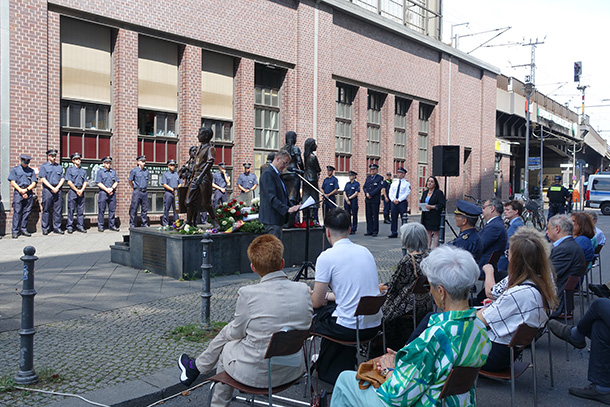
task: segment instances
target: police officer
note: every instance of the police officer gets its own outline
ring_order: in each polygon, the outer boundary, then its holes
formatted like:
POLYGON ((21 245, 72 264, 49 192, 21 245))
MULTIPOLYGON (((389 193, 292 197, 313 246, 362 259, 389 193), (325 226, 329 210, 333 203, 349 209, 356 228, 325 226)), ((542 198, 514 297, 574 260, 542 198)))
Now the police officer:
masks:
POLYGON ((67 168, 65 178, 68 185, 70 187, 67 198, 68 202, 66 230, 69 234, 73 233, 74 210, 76 209, 76 230, 82 233, 87 233, 84 227, 85 189, 87 185, 87 175, 86 170, 81 167, 81 156, 77 151, 71 155, 71 159, 74 165, 67 168))
POLYGON ((62 166, 58 163, 57 156, 58 151, 55 149, 51 149, 46 152, 49 161, 40 166, 39 177, 43 184, 42 199, 42 205, 43 209, 41 219, 42 235, 48 235, 52 227, 54 233, 59 234, 65 234, 61 229, 62 205, 62 193, 61 188, 65 180, 62 166))
POLYGON ((230 179, 226 171, 225 164, 226 163, 222 162, 218 164, 218 171, 213 174, 212 187, 214 189, 213 202, 213 207, 216 208, 220 202, 227 202, 227 197, 226 188, 230 183, 230 179))
POLYGON ((410 183, 405 178, 404 180, 407 170, 400 166, 397 171, 397 179, 393 181, 388 193, 389 198, 391 202, 391 234, 387 237, 392 238, 398 238, 398 220, 402 215, 407 213, 408 207, 408 199, 411 189, 410 183))
POLYGON ((31 158, 29 155, 23 154, 20 157, 20 164, 12 168, 9 174, 8 180, 14 189, 13 202, 12 239, 18 238, 19 234, 29 237, 32 234, 27 231, 28 218, 32 208, 33 202, 33 189, 36 187, 37 179, 35 172, 29 165, 31 158))
POLYGON ((565 213, 565 203, 571 196, 568 190, 561 183, 562 177, 558 175, 554 177, 555 182, 548 188, 547 193, 547 197, 549 201, 548 219, 557 214, 561 214, 565 213))
POLYGON ((116 196, 116 192, 119 182, 117 174, 115 170, 111 168, 112 157, 108 156, 102 159, 103 169, 98 170, 96 177, 96 183, 99 188, 98 197, 98 232, 104 232, 104 212, 108 206, 108 226, 111 231, 119 231, 119 228, 115 226, 115 220, 116 204, 117 200, 116 196))
POLYGON ((386 176, 381 193, 382 198, 384 203, 383 216, 384 214, 384 224, 391 224, 390 218, 391 202, 389 198, 389 190, 392 183, 392 173, 387 171, 386 176))
POLYGON ((376 164, 369 164, 370 173, 366 179, 363 189, 365 196, 365 209, 367 228, 365 235, 375 237, 378 235, 379 227, 379 211, 381 191, 383 186, 383 177, 377 173, 379 166, 376 164))
POLYGON ((167 226, 169 223, 169 212, 170 208, 173 209, 173 220, 177 220, 175 200, 175 193, 180 184, 179 175, 176 171, 176 162, 174 159, 170 159, 167 163, 169 170, 163 173, 161 183, 165 190, 163 202, 164 208, 163 215, 161 220, 162 226, 167 226))
POLYGON ((360 191, 360 183, 356 181, 357 173, 354 171, 349 171, 349 177, 350 181, 345 184, 344 191, 344 208, 352 217, 352 224, 350 234, 354 235, 356 233, 358 224, 358 195, 360 191))
POLYGON ((239 199, 245 202, 247 206, 251 205, 251 200, 256 197, 254 192, 258 185, 257 178, 255 174, 250 172, 251 170, 251 163, 243 163, 244 173, 240 174, 236 184, 241 194, 239 199))
POLYGON ((149 227, 147 214, 148 210, 148 198, 147 189, 150 176, 148 169, 145 168, 146 162, 146 156, 142 155, 136 158, 137 164, 130 172, 128 179, 130 185, 133 189, 130 207, 130 227, 136 227, 136 218, 138 207, 139 205, 141 212, 141 227, 149 227))
MULTIPOLYGON (((325 197, 329 198, 331 202, 336 202, 336 195, 339 189, 338 179, 333 175, 335 168, 330 165, 326 167, 327 171, 327 176, 324 180, 322 186, 322 191, 325 197)), ((323 218, 329 210, 335 207, 335 205, 332 205, 327 199, 323 199, 323 218)))
POLYGON ((481 208, 469 202, 458 200, 456 209, 454 212, 456 225, 460 230, 458 237, 451 243, 455 246, 461 248, 471 253, 478 264, 483 252, 483 246, 475 227, 478 218, 482 213, 481 208))

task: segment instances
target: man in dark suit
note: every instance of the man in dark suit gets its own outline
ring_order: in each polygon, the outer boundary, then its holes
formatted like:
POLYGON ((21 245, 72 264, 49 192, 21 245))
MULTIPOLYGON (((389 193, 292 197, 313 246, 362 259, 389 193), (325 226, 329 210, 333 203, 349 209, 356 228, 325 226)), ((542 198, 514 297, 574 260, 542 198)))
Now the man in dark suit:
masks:
MULTIPOLYGON (((518 228, 524 225, 520 217, 523 211, 523 205, 517 200, 512 200, 504 203, 504 222, 508 225, 507 234, 507 238, 508 240, 513 235, 518 228)), ((505 254, 509 248, 509 244, 507 239, 506 249, 505 247, 505 253, 503 253, 498 262, 498 270, 501 272, 506 272, 508 269, 508 260, 505 254)))
MULTIPOLYGON (((501 215, 504 209, 502 202, 494 198, 486 201, 482 208, 482 213, 486 223, 482 230, 478 233, 483 246, 483 251, 479 264, 480 269, 486 264, 488 264, 492 253, 497 252, 503 253, 506 247, 507 241, 507 235, 501 215)), ((496 281, 504 277, 499 275, 496 277, 496 281)), ((481 271, 481 278, 484 279, 484 273, 481 271)))
MULTIPOLYGON (((547 235, 553 244, 550 257, 554 269, 556 274, 556 281, 558 296, 560 303, 557 309, 552 315, 552 317, 558 317, 563 313, 564 307, 564 303, 563 288, 570 275, 575 275, 580 276, 583 272, 586 266, 583 249, 572 239, 573 229, 573 225, 568 215, 554 215, 549 221, 547 228, 547 235)), ((568 314, 572 311, 568 309, 568 314)))
POLYGON ((286 188, 280 176, 291 160, 291 156, 286 150, 282 149, 275 156, 273 161, 261 176, 260 184, 261 188, 260 197, 260 202, 259 221, 264 225, 266 233, 274 235, 281 240, 282 236, 282 226, 285 222, 286 214, 298 211, 301 205, 290 206, 286 188))

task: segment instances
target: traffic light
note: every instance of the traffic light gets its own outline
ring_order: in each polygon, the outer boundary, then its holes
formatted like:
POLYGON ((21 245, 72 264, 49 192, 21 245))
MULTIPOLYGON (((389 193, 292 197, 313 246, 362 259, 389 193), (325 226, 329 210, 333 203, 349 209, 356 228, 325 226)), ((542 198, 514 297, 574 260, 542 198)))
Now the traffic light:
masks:
POLYGON ((574 62, 574 82, 580 82, 580 77, 582 74, 582 62, 580 61, 576 61, 578 62, 574 62))

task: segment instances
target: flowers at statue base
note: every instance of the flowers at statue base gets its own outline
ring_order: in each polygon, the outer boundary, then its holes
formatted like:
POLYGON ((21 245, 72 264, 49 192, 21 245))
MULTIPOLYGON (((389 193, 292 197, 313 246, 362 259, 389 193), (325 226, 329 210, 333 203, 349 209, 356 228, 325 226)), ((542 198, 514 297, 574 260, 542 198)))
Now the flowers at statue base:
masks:
POLYGON ((251 201, 251 209, 249 212, 249 214, 257 214, 259 213, 260 205, 260 198, 253 198, 251 201))
POLYGON ((162 230, 174 230, 178 233, 188 235, 201 234, 206 233, 206 230, 186 224, 186 222, 182 219, 178 219, 172 223, 170 227, 166 226, 162 227, 162 230))
POLYGON ((233 199, 233 200, 219 204, 216 210, 216 219, 220 227, 220 231, 224 232, 229 231, 233 231, 243 224, 243 218, 248 215, 244 202, 233 199))

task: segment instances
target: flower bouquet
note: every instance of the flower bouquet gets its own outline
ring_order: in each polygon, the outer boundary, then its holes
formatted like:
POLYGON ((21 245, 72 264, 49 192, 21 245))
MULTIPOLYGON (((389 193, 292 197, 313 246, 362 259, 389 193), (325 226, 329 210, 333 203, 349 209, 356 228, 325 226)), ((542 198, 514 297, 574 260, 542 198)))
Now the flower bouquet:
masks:
POLYGON ((248 215, 248 211, 245 208, 244 202, 234 199, 230 201, 220 204, 216 210, 216 219, 220 227, 220 231, 225 232, 230 231, 232 232, 238 229, 243 223, 243 218, 248 215))

